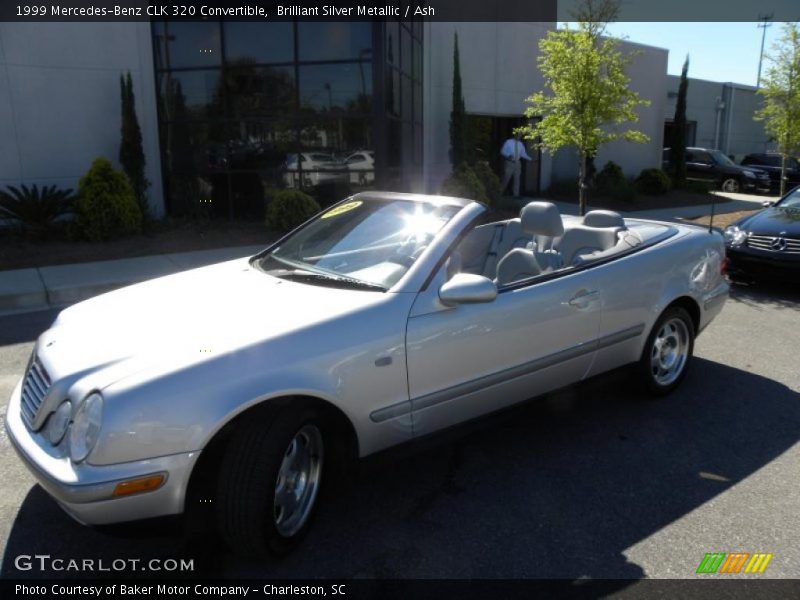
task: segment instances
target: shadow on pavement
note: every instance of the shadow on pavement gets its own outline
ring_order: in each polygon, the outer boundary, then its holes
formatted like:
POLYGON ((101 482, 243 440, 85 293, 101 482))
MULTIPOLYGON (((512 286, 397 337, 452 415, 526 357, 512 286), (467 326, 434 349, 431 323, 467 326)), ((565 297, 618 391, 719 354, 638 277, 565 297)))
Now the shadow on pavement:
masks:
POLYGON ((752 307, 772 307, 780 309, 792 309, 800 312, 800 286, 796 283, 785 281, 766 280, 760 281, 751 281, 735 280, 731 286, 730 299, 736 302, 744 303, 752 307))
MULTIPOLYGON (((14 567, 14 556, 42 554, 66 558, 140 558, 198 556, 196 570, 206 576, 294 578, 299 577, 362 578, 597 578, 636 579, 646 575, 640 566, 625 560, 624 551, 753 474, 795 444, 800 436, 800 409, 795 392, 775 381, 707 360, 696 359, 680 391, 658 401, 644 399, 632 389, 624 369, 537 400, 421 446, 409 457, 384 456, 370 462, 360 480, 323 504, 308 538, 297 552, 276 562, 261 564, 236 558, 211 538, 203 547, 185 548, 179 535, 159 526, 133 534, 113 535, 75 524, 37 486, 30 491, 13 524, 2 565, 2 577, 44 577, 64 574, 19 571, 14 567), (710 479, 699 476, 701 472, 718 476, 710 479)), ((598 593, 610 593, 615 584, 596 582, 598 593)))
POLYGON ((29 342, 36 340, 40 334, 48 328, 53 322, 61 309, 50 309, 43 311, 0 316, 0 346, 29 342))

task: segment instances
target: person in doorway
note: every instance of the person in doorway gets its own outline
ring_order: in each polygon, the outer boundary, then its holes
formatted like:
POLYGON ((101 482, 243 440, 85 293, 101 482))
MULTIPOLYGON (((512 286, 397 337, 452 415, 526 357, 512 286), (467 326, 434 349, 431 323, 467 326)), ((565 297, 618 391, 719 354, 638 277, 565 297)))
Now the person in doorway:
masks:
POLYGON ((504 175, 501 188, 503 194, 513 176, 513 197, 519 197, 520 191, 521 160, 532 161, 531 157, 528 154, 518 132, 504 142, 500 152, 504 159, 504 175))

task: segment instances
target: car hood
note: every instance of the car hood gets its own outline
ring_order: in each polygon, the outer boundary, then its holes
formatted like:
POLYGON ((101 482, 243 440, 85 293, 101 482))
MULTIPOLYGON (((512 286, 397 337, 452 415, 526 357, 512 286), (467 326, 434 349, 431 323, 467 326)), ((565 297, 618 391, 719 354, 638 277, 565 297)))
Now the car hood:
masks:
POLYGON ((741 221, 740 226, 750 232, 756 234, 773 235, 777 236, 782 235, 787 235, 792 237, 800 236, 800 209, 786 209, 779 207, 771 207, 741 221))
POLYGON ((231 261, 160 278, 111 292, 80 303, 62 311, 53 326, 38 339, 39 353, 52 379, 79 377, 89 373, 103 371, 103 377, 91 383, 97 387, 104 387, 125 376, 157 364, 161 368, 184 366, 213 358, 352 313, 384 299, 385 293, 322 287, 283 280, 266 274, 251 266, 248 258, 231 261))

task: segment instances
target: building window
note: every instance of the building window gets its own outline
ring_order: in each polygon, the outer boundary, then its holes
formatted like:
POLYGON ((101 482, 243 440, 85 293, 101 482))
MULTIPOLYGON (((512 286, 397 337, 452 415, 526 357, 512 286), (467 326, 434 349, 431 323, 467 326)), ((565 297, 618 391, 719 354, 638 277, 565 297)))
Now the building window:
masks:
POLYGON ((421 164, 421 32, 397 22, 154 22, 152 28, 158 99, 162 166, 169 214, 197 214, 229 218, 263 216, 264 204, 275 188, 301 187, 324 205, 354 192, 383 185, 391 179, 399 189, 413 179, 421 164))

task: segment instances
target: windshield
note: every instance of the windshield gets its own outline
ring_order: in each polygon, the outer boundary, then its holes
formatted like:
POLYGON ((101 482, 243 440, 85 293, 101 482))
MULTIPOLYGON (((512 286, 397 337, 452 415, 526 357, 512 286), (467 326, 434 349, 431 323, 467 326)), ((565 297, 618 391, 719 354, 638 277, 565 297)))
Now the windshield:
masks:
POLYGON ((259 266, 271 275, 321 285, 381 290, 387 290, 405 274, 444 225, 459 211, 461 207, 408 200, 388 199, 354 199, 338 205, 325 212, 316 220, 292 235, 279 246, 260 259, 259 266))
POLYGON ((729 157, 722 152, 718 150, 712 150, 708 152, 712 155, 712 156, 716 164, 720 165, 729 166, 737 166, 729 157))
POLYGON ((777 206, 784 208, 800 209, 800 187, 793 191, 780 202, 777 206))

